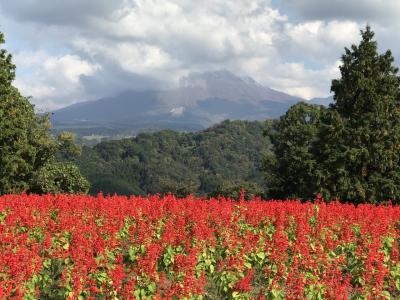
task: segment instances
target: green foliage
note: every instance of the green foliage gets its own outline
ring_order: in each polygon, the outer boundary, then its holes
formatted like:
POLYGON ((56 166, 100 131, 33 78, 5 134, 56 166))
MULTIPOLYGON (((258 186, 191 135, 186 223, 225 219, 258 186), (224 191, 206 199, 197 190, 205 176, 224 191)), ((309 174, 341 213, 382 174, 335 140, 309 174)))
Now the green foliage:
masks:
POLYGON ((38 170, 34 175, 31 186, 30 191, 36 193, 51 193, 53 194, 58 193, 61 191, 65 193, 87 193, 89 190, 89 185, 86 179, 83 178, 80 174, 79 168, 75 165, 70 163, 53 162, 48 164, 47 164, 38 170))
POLYGON ((351 49, 347 49, 342 57, 343 64, 340 68, 341 78, 333 80, 331 89, 334 94, 335 103, 332 107, 332 114, 325 119, 321 132, 321 144, 331 145, 332 149, 322 149, 321 158, 321 190, 325 195, 333 197, 337 196, 346 199, 354 199, 358 201, 369 201, 386 200, 387 198, 398 199, 400 194, 400 81, 397 68, 393 67, 393 58, 389 50, 382 54, 377 54, 377 43, 373 39, 374 34, 368 26, 362 33, 362 40, 359 46, 352 45, 351 49))
POLYGON ((312 198, 318 190, 315 179, 315 173, 317 166, 315 143, 318 136, 321 115, 326 110, 322 106, 306 104, 301 102, 291 107, 284 116, 277 121, 268 121, 267 126, 266 135, 269 136, 273 145, 273 151, 267 155, 264 161, 264 167, 267 186, 269 196, 275 198, 295 197, 308 198, 312 198))
POLYGON ((362 33, 362 40, 358 46, 352 45, 351 49, 345 49, 340 68, 341 78, 333 80, 331 90, 334 94, 334 104, 327 109, 301 104, 292 107, 272 128, 268 133, 272 140, 275 155, 266 158, 267 182, 271 195, 309 197, 319 192, 326 198, 337 198, 358 202, 374 202, 389 199, 398 200, 400 195, 400 81, 397 68, 393 67, 393 58, 390 51, 381 54, 377 54, 377 43, 373 39, 374 34, 368 26, 362 33), (304 114, 310 115, 309 122, 304 121, 304 114))
POLYGON ((164 194, 170 192, 182 197, 188 194, 207 194, 219 190, 221 194, 233 196, 242 187, 251 189, 259 194, 263 192, 263 186, 261 166, 262 156, 268 151, 269 143, 263 137, 264 126, 262 122, 226 121, 202 132, 194 133, 182 133, 166 130, 154 133, 142 133, 135 138, 116 141, 102 142, 93 148, 83 147, 82 156, 74 160, 91 183, 91 193, 102 191, 106 193, 135 194, 160 193, 164 194), (226 189, 229 185, 230 194, 226 189))
MULTIPOLYGON (((23 190, 27 188, 27 178, 32 169, 30 162, 34 161, 35 157, 34 148, 29 143, 29 137, 28 133, 31 128, 32 121, 30 117, 33 112, 33 108, 26 99, 21 96, 16 88, 14 88, 11 84, 15 77, 15 67, 12 63, 11 55, 7 53, 3 48, 0 51, 0 151, 0 193, 23 190)), ((0 45, 4 43, 3 35, 0 32, 0 45)))
MULTIPOLYGON (((85 187, 84 180, 78 170, 69 165, 55 162, 56 153, 70 153, 72 149, 70 137, 66 134, 60 136, 58 142, 49 135, 50 124, 48 116, 39 116, 35 114, 34 109, 28 98, 22 96, 12 83, 15 78, 15 66, 12 62, 12 57, 5 49, 0 49, 0 194, 11 193, 32 192, 44 193, 48 191, 47 186, 59 186, 61 189, 51 189, 55 192, 66 192, 75 191, 77 186, 85 187), (44 178, 51 180, 56 180, 54 168, 59 167, 66 172, 64 177, 73 176, 60 185, 56 182, 43 182, 44 178), (67 181, 72 186, 66 186, 67 181), (48 175, 44 174, 52 169, 48 175), (39 181, 43 185, 38 185, 39 181)), ((0 32, 0 45, 4 43, 4 37, 0 32)), ((86 188, 78 192, 85 192, 86 188)))
POLYGON ((264 187, 260 185, 260 184, 256 182, 240 181, 232 180, 234 181, 226 180, 222 180, 217 184, 215 189, 209 195, 215 197, 221 196, 238 200, 240 198, 242 191, 245 193, 244 196, 245 200, 250 200, 253 195, 260 196, 264 195, 264 187))
POLYGON ((75 136, 73 133, 69 132, 61 132, 57 137, 58 149, 57 156, 59 159, 63 159, 68 160, 80 155, 81 155, 81 147, 80 147, 76 144, 75 143, 75 136))

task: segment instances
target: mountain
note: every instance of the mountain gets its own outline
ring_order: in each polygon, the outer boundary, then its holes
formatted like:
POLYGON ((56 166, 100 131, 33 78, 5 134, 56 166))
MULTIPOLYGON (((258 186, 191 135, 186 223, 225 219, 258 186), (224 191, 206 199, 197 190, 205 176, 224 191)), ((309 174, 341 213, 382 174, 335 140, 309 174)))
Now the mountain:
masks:
POLYGON ((102 135, 129 134, 134 135, 138 132, 145 130, 172 129, 182 131, 193 131, 203 129, 226 119, 255 120, 261 120, 279 117, 292 105, 304 99, 293 96, 265 87, 249 77, 240 77, 228 71, 223 70, 203 73, 193 73, 181 79, 178 88, 162 91, 153 90, 143 91, 126 91, 117 95, 87 102, 79 103, 54 111, 52 115, 52 121, 56 130, 69 130, 82 135, 102 135))
POLYGON ((329 104, 333 103, 333 96, 327 96, 329 97, 316 98, 310 99, 308 103, 314 104, 321 105, 328 107, 329 105, 329 104))

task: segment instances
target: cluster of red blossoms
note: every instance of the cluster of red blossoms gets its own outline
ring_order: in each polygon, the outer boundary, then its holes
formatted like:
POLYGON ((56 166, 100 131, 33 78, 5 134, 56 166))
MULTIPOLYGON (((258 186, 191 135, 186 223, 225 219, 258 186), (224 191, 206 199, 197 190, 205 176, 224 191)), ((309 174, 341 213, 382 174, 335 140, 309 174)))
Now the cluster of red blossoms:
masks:
POLYGON ((198 299, 400 299, 400 207, 392 206, 354 205, 318 202, 242 200, 238 202, 222 198, 209 200, 192 197, 178 199, 173 196, 126 197, 122 196, 102 197, 55 195, 40 196, 30 195, 9 195, 0 197, 0 299, 198 299))

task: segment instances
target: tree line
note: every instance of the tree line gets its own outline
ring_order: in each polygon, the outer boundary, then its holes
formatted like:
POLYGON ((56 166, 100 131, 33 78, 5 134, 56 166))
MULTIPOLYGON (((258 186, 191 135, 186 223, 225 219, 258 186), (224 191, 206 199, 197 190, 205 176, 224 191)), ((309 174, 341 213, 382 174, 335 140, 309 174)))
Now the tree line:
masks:
POLYGON ((394 58, 389 50, 382 54, 378 53, 373 31, 369 26, 361 32, 362 39, 360 44, 345 48, 340 69, 341 77, 332 81, 331 90, 335 102, 328 108, 300 103, 292 107, 279 120, 268 123, 267 135, 271 138, 273 150, 265 160, 267 194, 275 198, 292 197, 309 198, 319 193, 326 199, 338 198, 342 200, 356 202, 376 202, 389 199, 397 202, 400 198, 400 79, 397 68, 393 66, 394 58))

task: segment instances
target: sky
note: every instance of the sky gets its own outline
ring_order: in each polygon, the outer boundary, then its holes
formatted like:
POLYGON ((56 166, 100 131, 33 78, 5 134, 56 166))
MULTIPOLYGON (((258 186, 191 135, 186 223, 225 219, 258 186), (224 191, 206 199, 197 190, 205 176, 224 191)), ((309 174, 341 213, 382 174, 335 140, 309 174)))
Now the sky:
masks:
POLYGON ((340 58, 346 47, 359 43, 361 30, 369 23, 375 32, 381 52, 391 48, 395 58, 400 58, 400 34, 400 1, 392 0, 369 0, 158 0, 0 0, 0 31, 5 34, 7 50, 12 53, 17 67, 17 77, 15 84, 24 96, 29 96, 38 110, 48 111, 82 101, 97 99, 131 89, 167 89, 176 87, 180 79, 190 73, 225 69, 241 76, 250 76, 263 85, 307 99, 329 96, 331 80, 339 77, 340 58))

